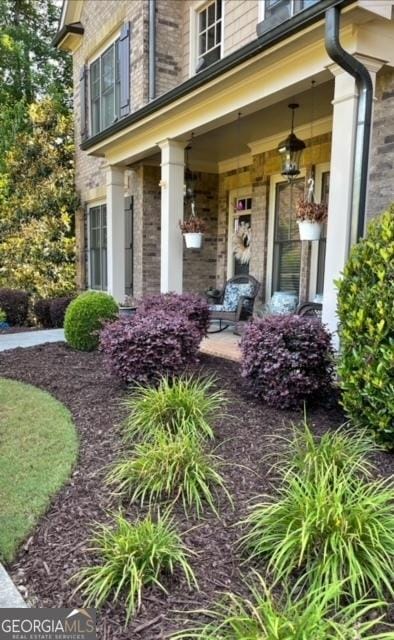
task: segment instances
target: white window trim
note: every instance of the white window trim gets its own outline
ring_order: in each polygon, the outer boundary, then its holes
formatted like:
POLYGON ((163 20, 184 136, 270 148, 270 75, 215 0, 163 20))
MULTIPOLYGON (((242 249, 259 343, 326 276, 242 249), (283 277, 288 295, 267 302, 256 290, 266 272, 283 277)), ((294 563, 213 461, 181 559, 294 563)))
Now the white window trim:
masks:
MULTIPOLYGON (((252 198, 252 209, 249 211, 253 217, 253 193, 252 184, 229 191, 228 206, 227 231, 227 279, 234 277, 234 270, 233 249, 232 244, 233 226, 234 218, 238 215, 243 215, 241 214, 235 214, 234 209, 234 203, 235 199, 243 198, 247 197, 252 198)), ((247 215, 249 212, 247 209, 247 215)))
MULTIPOLYGON (((87 205, 87 240, 88 262, 88 278, 87 289, 90 291, 98 291, 98 289, 92 289, 91 284, 91 259, 90 224, 90 213, 91 209, 100 206, 107 205, 106 199, 100 199, 96 201, 90 201, 87 205)), ((100 291, 104 291, 108 292, 108 282, 106 289, 100 289, 100 291)), ((107 273, 108 271, 108 262, 107 264, 107 273)), ((108 259, 108 252, 107 254, 107 261, 108 259)))
MULTIPOLYGON (((196 69, 198 57, 198 15, 201 10, 210 4, 214 0, 200 0, 190 7, 189 30, 189 42, 190 46, 189 65, 189 77, 196 75, 196 69)), ((224 32, 225 8, 226 0, 222 0, 221 36, 220 51, 220 59, 222 59, 224 55, 224 32)))
MULTIPOLYGON (((88 103, 88 122, 89 136, 93 135, 92 134, 92 119, 91 96, 91 90, 90 71, 91 65, 101 57, 103 53, 117 41, 120 37, 120 28, 109 38, 104 41, 100 48, 95 50, 94 54, 88 59, 86 65, 87 69, 88 103)), ((100 97, 101 95, 101 72, 100 74, 100 97)), ((104 130, 101 128, 100 132, 104 130)))
MULTIPOLYGON (((270 181, 269 204, 268 231, 267 246, 266 280, 266 301, 269 302, 271 298, 272 293, 273 263, 274 242, 275 222, 276 196, 276 185, 282 182, 286 182, 286 178, 280 174, 276 174, 271 177, 270 181)), ((297 178, 306 178, 306 168, 302 168, 297 178)))
MULTIPOLYGON (((260 22, 264 20, 265 18, 265 0, 258 0, 258 21, 260 22)), ((290 0, 290 17, 294 17, 294 12, 295 0, 290 0)))
MULTIPOLYGON (((309 300, 312 301, 316 295, 317 291, 318 260, 319 254, 319 242, 312 242, 310 269, 309 292, 309 300)), ((319 203, 321 200, 323 174, 330 171, 330 163, 328 162, 316 165, 315 172, 315 193, 316 199, 319 203)))

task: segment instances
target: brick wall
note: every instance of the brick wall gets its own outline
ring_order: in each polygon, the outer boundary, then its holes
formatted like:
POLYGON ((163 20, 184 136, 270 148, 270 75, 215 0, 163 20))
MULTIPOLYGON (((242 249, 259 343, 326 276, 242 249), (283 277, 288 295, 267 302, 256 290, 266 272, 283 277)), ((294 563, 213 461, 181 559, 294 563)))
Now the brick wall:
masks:
POLYGON ((384 68, 377 73, 376 92, 376 100, 374 104, 373 131, 372 135, 369 174, 369 186, 367 212, 369 217, 373 217, 384 211, 394 200, 394 181, 393 177, 394 163, 394 70, 390 68, 384 68))
MULTIPOLYGON (((195 201, 196 207, 196 214, 203 219, 206 225, 202 249, 198 250, 184 249, 184 267, 183 286, 185 291, 203 293, 207 288, 216 286, 216 265, 217 243, 218 213, 218 174, 202 173, 196 173, 195 201)), ((190 206, 186 206, 185 211, 185 218, 189 217, 190 213, 190 206)))

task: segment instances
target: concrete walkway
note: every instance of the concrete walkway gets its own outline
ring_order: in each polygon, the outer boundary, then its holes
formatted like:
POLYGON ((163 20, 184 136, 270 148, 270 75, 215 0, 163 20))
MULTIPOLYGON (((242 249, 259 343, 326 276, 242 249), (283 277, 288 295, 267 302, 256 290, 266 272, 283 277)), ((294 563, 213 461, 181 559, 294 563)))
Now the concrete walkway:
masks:
POLYGON ((64 341, 64 329, 49 329, 47 330, 29 331, 10 334, 0 334, 0 351, 10 350, 19 347, 29 347, 51 342, 64 341))
POLYGON ((232 328, 230 328, 222 332, 210 334, 202 340, 200 347, 200 351, 205 354, 223 358, 226 359, 239 362, 241 358, 241 354, 239 346, 240 336, 233 335, 232 328))

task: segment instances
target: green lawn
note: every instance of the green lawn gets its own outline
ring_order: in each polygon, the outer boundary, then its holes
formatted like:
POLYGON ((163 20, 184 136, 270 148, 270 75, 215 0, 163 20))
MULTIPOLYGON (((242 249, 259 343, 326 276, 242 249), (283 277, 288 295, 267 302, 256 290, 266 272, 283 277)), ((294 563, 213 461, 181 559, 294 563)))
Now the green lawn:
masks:
POLYGON ((19 545, 25 540, 49 505, 51 499, 69 477, 77 456, 78 442, 76 431, 69 410, 49 394, 31 386, 0 377, 0 560, 11 561, 19 545))

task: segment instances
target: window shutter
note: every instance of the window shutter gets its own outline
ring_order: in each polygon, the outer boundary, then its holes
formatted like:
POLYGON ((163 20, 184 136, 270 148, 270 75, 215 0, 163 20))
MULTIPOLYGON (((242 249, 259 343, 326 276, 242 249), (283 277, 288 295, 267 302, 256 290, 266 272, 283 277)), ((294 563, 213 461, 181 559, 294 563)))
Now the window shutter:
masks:
POLYGON ((122 28, 119 41, 119 58, 120 80, 120 117, 123 117, 129 114, 130 110, 130 23, 126 22, 122 28))
POLYGON ((81 69, 80 76, 80 117, 81 135, 81 139, 85 139, 88 134, 87 111, 87 69, 85 64, 81 69))

